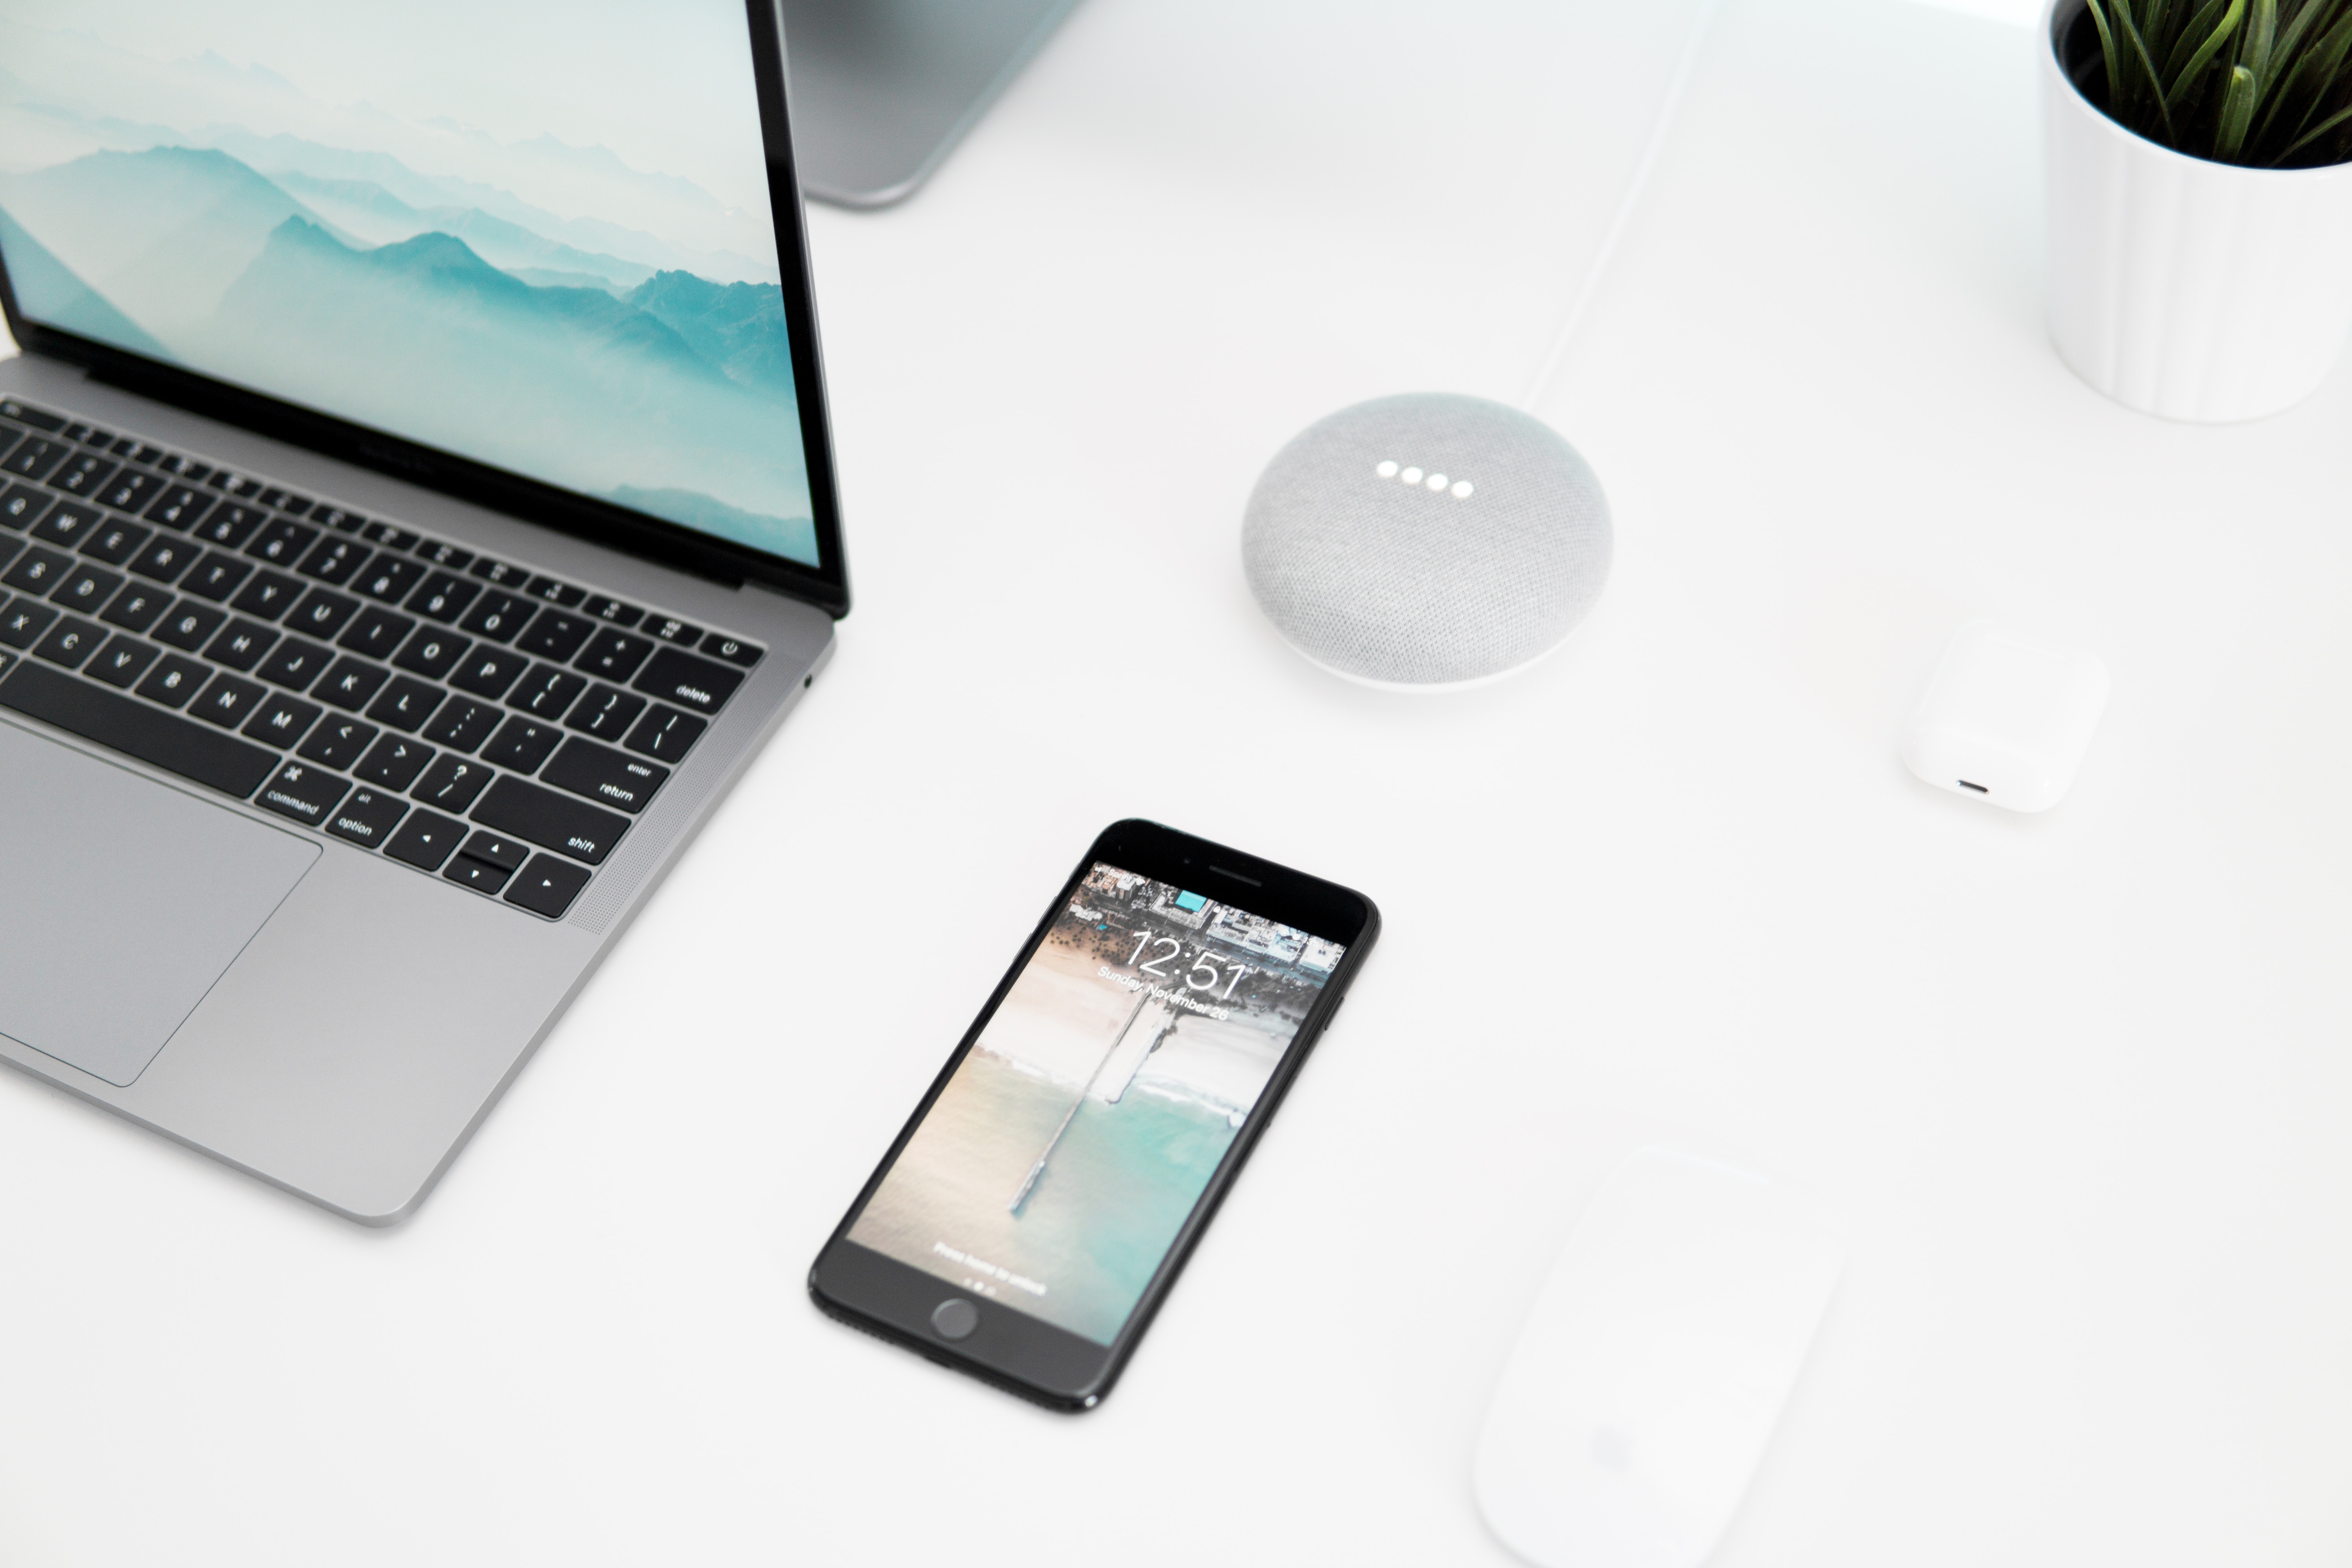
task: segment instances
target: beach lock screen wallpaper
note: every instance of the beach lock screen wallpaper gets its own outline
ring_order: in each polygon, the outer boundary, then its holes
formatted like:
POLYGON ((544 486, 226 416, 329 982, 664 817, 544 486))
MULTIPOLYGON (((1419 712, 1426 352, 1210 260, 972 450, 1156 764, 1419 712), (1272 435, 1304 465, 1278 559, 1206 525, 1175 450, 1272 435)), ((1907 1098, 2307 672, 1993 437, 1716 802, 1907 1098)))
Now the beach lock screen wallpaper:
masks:
POLYGON ((21 309, 31 319, 805 563, 818 563, 745 15, 740 3, 497 0, 248 0, 189 7, 150 0, 0 0, 0 249, 21 309))
POLYGON ((1098 863, 1091 868, 851 1228, 848 1239, 1101 1344, 1115 1340, 1345 951, 1341 946, 1165 883, 1098 863))

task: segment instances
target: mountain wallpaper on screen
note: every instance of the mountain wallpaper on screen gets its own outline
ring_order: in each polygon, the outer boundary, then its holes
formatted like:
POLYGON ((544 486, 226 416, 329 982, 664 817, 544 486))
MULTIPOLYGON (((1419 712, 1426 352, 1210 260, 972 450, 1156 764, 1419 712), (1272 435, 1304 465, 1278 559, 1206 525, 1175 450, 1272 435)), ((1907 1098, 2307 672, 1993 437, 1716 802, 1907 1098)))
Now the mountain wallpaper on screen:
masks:
MULTIPOLYGON (((0 169, 0 259, 28 317, 804 563, 817 564, 787 326, 772 267, 594 214, 559 215, 486 181, 415 172, 387 153, 214 121, 185 132, 41 101, 24 78, 0 73, 0 115, 36 116, 43 138, 96 148, 37 168, 0 169)), ((618 188, 650 190, 648 213, 709 201, 690 182, 637 173, 604 149, 575 149, 551 139, 492 146, 506 168, 571 161, 618 188)))

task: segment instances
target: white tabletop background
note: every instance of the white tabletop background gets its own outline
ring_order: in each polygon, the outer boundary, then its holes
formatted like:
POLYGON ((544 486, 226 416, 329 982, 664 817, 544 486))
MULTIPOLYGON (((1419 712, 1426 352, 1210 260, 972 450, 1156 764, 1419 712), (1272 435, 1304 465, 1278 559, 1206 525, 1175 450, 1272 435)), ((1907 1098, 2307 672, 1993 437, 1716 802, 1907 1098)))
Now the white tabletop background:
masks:
POLYGON ((1597 68, 1535 1, 1089 0, 928 191, 895 213, 812 216, 857 602, 837 658, 416 1218, 362 1231, 15 1074, 0 1074, 0 1563, 1504 1563, 1468 1496, 1471 1439, 1509 1339, 1558 1244, 1612 1162, 1659 1140, 1730 1154, 1802 1183, 1851 1216, 1851 1266, 1722 1565, 2342 1563, 2352 1542, 2352 1079, 2344 966, 2352 873, 2352 372, 2285 416, 2227 430, 2165 425, 2105 403, 2058 363, 2040 327, 2037 121, 2023 29, 1882 0, 1729 0, 1641 211, 1540 408, 1596 465, 1616 509, 1617 574, 1589 626, 1535 672, 1470 696, 1410 700, 1340 686, 1286 653, 1253 611, 1237 564, 1238 514, 1258 467, 1298 426, 1355 398, 1429 386, 1519 395, 1574 290, 1546 269, 1577 152, 1553 133, 1597 68), (1112 1401, 1087 1418, 1051 1416, 821 1319, 803 1292, 808 1261, 1092 833, 1142 813, 1360 887, 1385 909, 1387 937, 1112 1401), (2045 818, 2011 816, 1916 784, 1895 758, 1901 715, 1954 625, 1982 614, 2104 654, 2116 697, 2073 797, 2045 818))

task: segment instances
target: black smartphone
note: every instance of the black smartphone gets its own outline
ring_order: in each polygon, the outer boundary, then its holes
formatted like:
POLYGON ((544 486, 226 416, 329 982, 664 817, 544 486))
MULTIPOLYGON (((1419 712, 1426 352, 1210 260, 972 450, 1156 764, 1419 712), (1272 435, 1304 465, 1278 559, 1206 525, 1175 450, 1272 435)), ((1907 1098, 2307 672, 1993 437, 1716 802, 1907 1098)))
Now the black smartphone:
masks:
POLYGON ((1067 1412, 1092 1409, 1106 1396, 1375 940, 1381 921, 1372 902, 1349 889, 1143 820, 1108 827, 1087 851, 814 1265, 809 1289, 824 1311, 1024 1396, 1067 1412))

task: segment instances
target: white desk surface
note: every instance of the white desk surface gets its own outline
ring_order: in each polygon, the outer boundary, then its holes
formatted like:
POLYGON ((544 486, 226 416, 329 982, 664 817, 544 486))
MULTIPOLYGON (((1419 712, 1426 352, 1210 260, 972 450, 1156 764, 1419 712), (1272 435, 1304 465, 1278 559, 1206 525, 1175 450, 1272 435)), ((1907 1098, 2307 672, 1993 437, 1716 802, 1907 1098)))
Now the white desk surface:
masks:
POLYGON ((1499 689, 1419 701, 1343 688, 1288 655, 1252 611, 1237 564, 1238 512, 1259 465, 1298 426, 1354 398, 1430 384, 1517 395, 1564 299, 1529 297, 1549 147, 1512 142, 1578 79, 1534 0, 1342 5, 1091 0, 931 187, 898 213, 814 217, 857 599, 839 658, 414 1222, 362 1231, 13 1074, 0 1074, 0 1552, 5 1563, 1502 1563, 1467 1494, 1471 1438, 1507 1343, 1552 1251, 1609 1164, 1661 1139, 1748 1157, 1842 1204, 1857 1238, 1845 1284, 1721 1564, 2340 1563, 2352 1548, 2352 373, 2298 411, 2249 428, 2179 427, 2105 404, 2059 365, 2040 327, 2035 106, 2021 30, 1879 0, 1730 0, 1647 200, 1544 409, 1609 484, 1621 531, 1616 580, 1568 651, 1499 689), (803 1294, 808 1260, 1092 831, 1124 813, 1149 814, 1361 886, 1385 907, 1387 939, 1113 1400, 1088 1418, 1053 1417, 820 1319, 803 1294), (2103 651, 2116 694, 2073 799, 2044 819, 2013 817, 1916 784, 1895 759, 1900 714, 1954 624, 1982 614, 2103 651))

